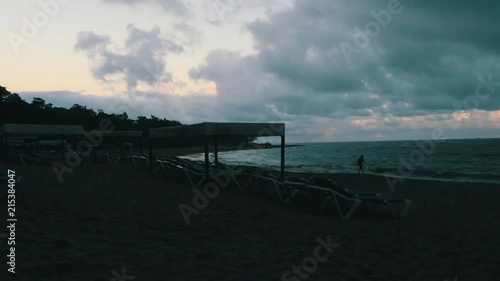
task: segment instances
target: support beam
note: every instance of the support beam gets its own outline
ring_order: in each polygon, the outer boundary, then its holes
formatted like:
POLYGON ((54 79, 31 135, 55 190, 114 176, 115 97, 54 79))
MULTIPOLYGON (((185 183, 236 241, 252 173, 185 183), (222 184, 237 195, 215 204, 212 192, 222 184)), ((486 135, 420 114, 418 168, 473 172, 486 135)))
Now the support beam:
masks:
POLYGON ((4 138, 2 137, 0 137, 0 158, 1 158, 0 160, 4 162, 6 162, 4 158, 5 158, 4 151, 4 146, 3 141, 4 143, 4 138))
POLYGON ((78 141, 75 145, 75 149, 81 160, 81 168, 84 168, 84 159, 83 154, 79 151, 78 147, 78 143, 82 142, 83 138, 83 135, 81 135, 80 137, 79 135, 78 141))
POLYGON ((124 156, 124 150, 123 145, 124 145, 123 141, 123 137, 120 137, 120 160, 123 160, 124 156))
POLYGON ((209 176, 209 154, 208 141, 208 137, 205 137, 204 151, 205 155, 205 174, 207 180, 209 176))
POLYGON ((60 136, 61 144, 61 156, 64 157, 65 147, 66 149, 65 144, 65 138, 62 136, 60 136))
POLYGON ((281 181, 284 182, 285 180, 285 174, 284 170, 285 168, 285 137, 283 134, 281 137, 281 181))
POLYGON ((217 168, 219 167, 218 162, 218 149, 217 136, 215 136, 213 137, 214 143, 214 155, 215 167, 217 168))
POLYGON ((151 138, 149 141, 149 158, 150 170, 152 173, 153 169, 153 141, 151 138))

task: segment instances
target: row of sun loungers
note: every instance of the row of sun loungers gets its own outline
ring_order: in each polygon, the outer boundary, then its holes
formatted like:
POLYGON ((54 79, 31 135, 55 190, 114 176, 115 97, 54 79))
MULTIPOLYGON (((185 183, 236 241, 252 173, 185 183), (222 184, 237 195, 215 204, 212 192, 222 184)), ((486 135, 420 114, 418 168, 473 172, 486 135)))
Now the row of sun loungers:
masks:
MULTIPOLYGON (((68 156, 66 151, 63 153, 59 150, 58 152, 54 151, 43 151, 35 152, 23 147, 12 147, 8 149, 6 157, 7 155, 8 162, 17 162, 26 166, 43 165, 50 166, 54 161, 59 162, 64 162, 68 156)), ((107 151, 95 151, 93 145, 85 146, 86 156, 94 162, 99 162, 112 164, 116 164, 120 162, 130 162, 134 164, 138 161, 143 164, 144 156, 133 154, 129 147, 120 156, 120 153, 111 153, 107 151)), ((83 154, 79 154, 79 157, 85 158, 83 154)), ((77 152, 69 152, 73 154, 77 152)))
MULTIPOLYGON (((228 182, 239 188, 247 187, 254 192, 264 192, 271 196, 276 196, 284 205, 293 203, 301 197, 310 203, 314 209, 324 209, 331 203, 342 218, 350 218, 362 205, 381 205, 386 207, 395 219, 405 217, 411 207, 412 203, 410 199, 404 196, 384 195, 377 193, 351 190, 341 186, 332 179, 322 178, 287 178, 283 183, 272 174, 240 168, 234 171, 231 166, 219 163, 210 167, 211 175, 223 175, 228 182)), ((153 172, 167 172, 171 174, 183 175, 193 187, 199 187, 211 179, 206 177, 204 162, 198 161, 192 161, 172 156, 164 159, 157 158, 153 162, 153 172)), ((13 151, 24 165, 50 164, 54 161, 64 160, 64 156, 35 153, 29 153, 25 151, 13 151)), ((98 157, 111 164, 115 164, 119 162, 129 161, 138 167, 149 167, 149 158, 144 155, 132 155, 126 159, 107 153, 98 153, 98 157)))
POLYGON ((64 161, 66 155, 59 155, 52 153, 45 152, 47 153, 32 152, 25 149, 20 148, 16 149, 10 148, 9 153, 13 161, 18 161, 22 164, 27 166, 42 165, 49 165, 55 161, 64 161))
MULTIPOLYGON (((351 217, 361 206, 380 205, 386 207, 394 218, 402 218, 406 216, 412 205, 411 200, 405 196, 385 195, 378 193, 351 190, 341 186, 332 179, 322 178, 288 178, 283 182, 278 179, 271 174, 266 174, 256 171, 241 169, 237 171, 233 171, 230 167, 219 163, 218 168, 211 166, 211 173, 223 173, 238 188, 248 187, 253 191, 263 191, 272 196, 276 196, 283 204, 290 204, 296 201, 300 197, 305 198, 311 205, 314 209, 324 209, 331 203, 342 218, 347 219, 351 217)), ((166 171, 170 173, 180 173, 185 175, 189 183, 194 187, 199 187, 204 183, 210 180, 206 178, 204 163, 202 162, 191 161, 175 157, 171 157, 167 159, 156 159, 154 162, 154 172, 166 171)))

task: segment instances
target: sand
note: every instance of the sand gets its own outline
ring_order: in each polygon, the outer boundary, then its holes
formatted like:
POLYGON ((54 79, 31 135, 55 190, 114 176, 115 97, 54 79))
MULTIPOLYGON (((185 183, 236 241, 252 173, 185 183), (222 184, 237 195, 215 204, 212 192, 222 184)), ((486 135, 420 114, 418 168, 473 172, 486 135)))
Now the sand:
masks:
MULTIPOLYGON (((496 185, 410 180, 397 184, 395 193, 410 196, 414 204, 407 218, 394 220, 385 209, 362 209, 349 220, 342 220, 333 208, 320 212, 296 205, 284 205, 274 198, 231 187, 225 188, 199 214, 190 216, 190 224, 186 225, 178 206, 182 203, 193 206, 194 192, 183 178, 170 178, 160 173, 152 174, 146 169, 139 169, 127 164, 107 165, 93 163, 64 176, 64 181, 60 183, 50 167, 30 167, 0 164, 0 168, 14 168, 26 180, 17 186, 16 201, 17 222, 16 227, 16 275, 9 273, 5 264, 7 252, 5 237, 1 241, 1 254, 4 258, 0 280, 69 280, 73 281, 124 280, 320 280, 437 280, 499 280, 500 272, 500 186, 496 185), (307 267, 317 265, 309 274, 302 269, 302 278, 295 274, 282 279, 283 274, 295 266, 302 266, 305 259, 307 267), (339 244, 330 255, 318 240, 328 241, 339 244), (325 261, 312 260, 317 247, 323 256, 328 253, 325 261)), ((357 189, 377 190, 386 193, 391 192, 384 178, 371 175, 330 175, 344 185, 357 189)), ((6 183, 2 188, 0 216, 6 218, 6 183)))

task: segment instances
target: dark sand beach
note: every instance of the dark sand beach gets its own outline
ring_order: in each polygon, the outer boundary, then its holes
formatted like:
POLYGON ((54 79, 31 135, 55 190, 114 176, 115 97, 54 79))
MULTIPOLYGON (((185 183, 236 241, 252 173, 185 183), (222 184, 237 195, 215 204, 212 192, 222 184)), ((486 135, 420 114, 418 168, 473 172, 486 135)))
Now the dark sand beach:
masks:
MULTIPOLYGON (((73 281, 124 280, 387 280, 419 280, 498 280, 500 259, 500 189, 499 185, 411 180, 396 184, 395 193, 410 196, 414 205, 405 219, 392 219, 387 209, 359 209, 350 220, 342 220, 334 208, 319 212, 307 207, 284 205, 275 199, 232 187, 223 188, 198 215, 190 215, 190 224, 186 224, 179 210, 179 204, 193 205, 194 189, 182 178, 171 178, 126 164, 91 164, 64 175, 64 180, 60 183, 50 167, 31 167, 0 164, 0 168, 15 169, 25 180, 16 186, 16 273, 7 280, 69 280, 73 281), (339 244, 331 253, 319 241, 339 244), (317 247, 324 260, 312 262, 317 247), (303 268, 295 275, 294 266, 303 268), (310 273, 303 270, 304 260, 310 273)), ((378 175, 331 175, 345 186, 355 189, 374 190, 390 193, 386 180, 378 175)), ((2 200, 7 201, 6 188, 2 188, 2 200)), ((6 252, 6 239, 2 238, 2 253, 6 252)), ((7 208, 2 208, 0 214, 5 218, 7 208)), ((8 276, 5 267, 0 276, 8 276)))

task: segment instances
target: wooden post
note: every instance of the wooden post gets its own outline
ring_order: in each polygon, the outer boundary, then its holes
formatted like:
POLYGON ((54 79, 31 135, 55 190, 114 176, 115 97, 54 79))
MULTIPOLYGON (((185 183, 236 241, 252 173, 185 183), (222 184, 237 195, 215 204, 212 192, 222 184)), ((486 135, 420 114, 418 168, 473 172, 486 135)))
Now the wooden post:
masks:
POLYGON ((215 136, 213 137, 214 141, 214 155, 215 167, 217 168, 219 167, 218 162, 218 149, 217 136, 215 136))
POLYGON ((61 138, 61 147, 62 151, 61 152, 61 156, 64 157, 65 145, 65 139, 62 135, 61 138))
POLYGON ((123 141, 123 137, 120 137, 120 160, 123 160, 124 156, 123 141))
POLYGON ((285 137, 283 134, 281 137, 281 181, 284 182, 285 180, 285 174, 284 170, 285 168, 285 137))
POLYGON ((209 154, 208 141, 208 137, 205 137, 204 151, 205 153, 205 174, 207 180, 209 176, 209 154))
POLYGON ((153 141, 150 137, 149 144, 149 159, 150 169, 151 173, 153 170, 153 166, 152 168, 153 164, 153 141))
POLYGON ((81 134, 78 139, 78 141, 75 146, 75 150, 76 150, 79 157, 80 157, 81 163, 81 168, 85 167, 84 166, 84 159, 83 155, 78 149, 78 143, 82 142, 83 138, 83 137, 81 134))
POLYGON ((6 162, 4 158, 5 158, 4 151, 4 146, 3 141, 4 143, 4 137, 0 137, 0 157, 3 162, 6 162))

